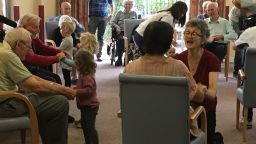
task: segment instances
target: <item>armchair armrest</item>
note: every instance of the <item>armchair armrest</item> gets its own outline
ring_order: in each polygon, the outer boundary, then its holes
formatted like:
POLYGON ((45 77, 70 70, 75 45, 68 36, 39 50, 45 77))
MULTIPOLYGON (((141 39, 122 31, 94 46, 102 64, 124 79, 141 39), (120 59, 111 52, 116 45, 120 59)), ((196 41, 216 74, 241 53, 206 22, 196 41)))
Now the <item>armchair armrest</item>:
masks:
POLYGON ((245 78, 245 74, 243 70, 244 69, 239 69, 238 74, 237 83, 237 87, 240 87, 241 83, 245 78))
POLYGON ((207 134, 207 125, 206 112, 203 106, 198 106, 190 116, 189 119, 190 123, 191 123, 196 120, 197 120, 200 115, 201 124, 201 127, 200 127, 202 130, 203 131, 207 134))
POLYGON ((14 92, 8 92, 4 93, 0 93, 0 98, 3 99, 14 98, 19 100, 23 102, 24 102, 25 105, 28 109, 28 116, 30 119, 31 136, 33 137, 36 142, 39 142, 39 138, 38 135, 39 135, 37 119, 36 112, 33 105, 32 104, 27 97, 21 94, 14 92))

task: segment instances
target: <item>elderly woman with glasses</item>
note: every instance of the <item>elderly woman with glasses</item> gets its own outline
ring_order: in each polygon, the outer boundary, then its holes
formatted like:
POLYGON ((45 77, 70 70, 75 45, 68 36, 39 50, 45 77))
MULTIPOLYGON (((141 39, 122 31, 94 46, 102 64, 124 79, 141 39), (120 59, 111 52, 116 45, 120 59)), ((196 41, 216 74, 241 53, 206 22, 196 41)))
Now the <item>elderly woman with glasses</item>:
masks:
POLYGON ((216 56, 210 52, 203 48, 210 34, 207 24, 202 20, 196 19, 194 20, 190 20, 186 25, 184 32, 184 40, 187 50, 179 54, 175 54, 173 57, 177 59, 182 61, 188 68, 192 74, 195 80, 198 85, 203 85, 207 87, 204 98, 201 102, 192 102, 192 105, 196 106, 198 105, 202 105, 205 107, 207 114, 207 131, 208 129, 207 135, 208 143, 211 144, 215 142, 219 138, 216 138, 215 130, 216 124, 216 116, 217 96, 216 98, 217 84, 218 73, 220 70, 220 62, 216 56))

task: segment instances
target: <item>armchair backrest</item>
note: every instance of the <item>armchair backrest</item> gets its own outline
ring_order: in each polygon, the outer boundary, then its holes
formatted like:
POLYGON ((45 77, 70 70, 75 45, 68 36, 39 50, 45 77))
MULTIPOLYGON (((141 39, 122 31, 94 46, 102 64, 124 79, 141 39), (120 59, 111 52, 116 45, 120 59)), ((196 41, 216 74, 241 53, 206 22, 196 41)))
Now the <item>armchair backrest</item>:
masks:
POLYGON ((243 93, 244 99, 244 104, 249 107, 256 107, 256 97, 254 93, 255 93, 254 89, 256 85, 256 69, 255 65, 256 55, 256 48, 247 48, 245 54, 244 72, 245 74, 243 93))
POLYGON ((144 19, 124 19, 124 36, 128 38, 128 42, 130 42, 132 34, 132 32, 134 28, 135 27, 140 24, 140 23, 144 21, 144 19))
POLYGON ((122 116, 122 128, 123 144, 165 144, 169 143, 178 144, 189 144, 189 125, 188 121, 189 113, 189 101, 188 86, 186 78, 182 77, 153 76, 145 75, 141 75, 119 74, 120 90, 120 95, 122 116))
POLYGON ((47 39, 55 41, 55 35, 54 31, 58 28, 58 21, 46 21, 45 24, 46 38, 47 39))

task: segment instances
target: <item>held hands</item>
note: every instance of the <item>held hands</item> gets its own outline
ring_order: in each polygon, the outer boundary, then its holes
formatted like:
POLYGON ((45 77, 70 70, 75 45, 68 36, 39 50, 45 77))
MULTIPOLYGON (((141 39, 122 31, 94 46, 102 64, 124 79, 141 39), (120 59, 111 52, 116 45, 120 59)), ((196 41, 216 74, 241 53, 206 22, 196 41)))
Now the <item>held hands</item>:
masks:
POLYGON ((208 38, 207 42, 211 43, 215 41, 222 40, 224 39, 224 36, 222 35, 216 35, 214 36, 213 36, 209 38, 208 38))
POLYGON ((61 52, 55 55, 58 57, 59 61, 60 60, 65 57, 66 57, 65 53, 63 52, 61 52))
POLYGON ((201 84, 202 83, 198 83, 197 86, 197 91, 194 98, 193 97, 193 101, 200 103, 204 101, 205 97, 205 94, 207 90, 207 87, 206 86, 201 84))
POLYGON ((68 88, 65 90, 65 95, 69 100, 73 100, 75 98, 76 94, 76 90, 71 88, 66 87, 68 88))

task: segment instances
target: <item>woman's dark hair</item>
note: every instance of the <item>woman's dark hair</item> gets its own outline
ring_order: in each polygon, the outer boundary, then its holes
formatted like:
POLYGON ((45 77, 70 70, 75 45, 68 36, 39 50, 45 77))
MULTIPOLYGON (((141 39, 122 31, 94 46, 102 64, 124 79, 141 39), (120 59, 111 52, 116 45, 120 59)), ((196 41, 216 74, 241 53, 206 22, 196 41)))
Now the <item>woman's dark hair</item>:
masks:
POLYGON ((85 75, 90 74, 94 74, 96 71, 97 64, 95 63, 93 55, 89 52, 85 50, 79 50, 76 55, 75 57, 75 61, 78 69, 81 74, 85 75))
POLYGON ((170 8, 163 10, 162 10, 158 12, 169 11, 171 13, 175 21, 176 19, 180 25, 183 26, 185 24, 186 18, 186 13, 188 9, 188 8, 185 2, 179 1, 177 1, 177 2, 173 4, 170 8))
POLYGON ((172 42, 173 36, 173 29, 171 25, 165 22, 161 21, 156 21, 149 23, 144 32, 142 49, 146 54, 157 55, 161 55, 167 52, 168 48, 169 49, 172 42))

